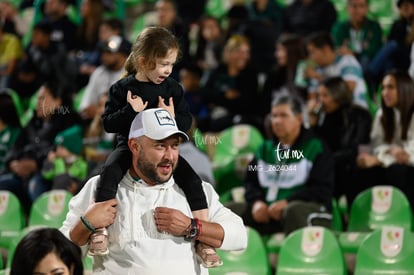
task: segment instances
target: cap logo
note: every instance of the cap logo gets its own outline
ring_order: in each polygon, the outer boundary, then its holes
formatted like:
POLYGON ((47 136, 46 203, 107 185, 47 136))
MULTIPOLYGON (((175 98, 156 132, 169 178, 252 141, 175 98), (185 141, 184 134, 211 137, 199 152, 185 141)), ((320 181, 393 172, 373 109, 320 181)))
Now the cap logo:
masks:
POLYGON ((168 125, 175 126, 175 122, 174 121, 168 112, 169 111, 163 110, 159 110, 154 113, 158 121, 159 125, 163 126, 164 125, 168 125))

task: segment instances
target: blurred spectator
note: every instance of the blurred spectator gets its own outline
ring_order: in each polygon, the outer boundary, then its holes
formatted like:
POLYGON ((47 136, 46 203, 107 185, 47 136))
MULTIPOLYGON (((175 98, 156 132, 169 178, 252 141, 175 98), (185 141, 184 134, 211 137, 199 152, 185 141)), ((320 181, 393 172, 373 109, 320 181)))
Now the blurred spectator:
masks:
POLYGON ((271 22, 273 24, 275 32, 279 35, 282 29, 283 17, 283 10, 281 6, 275 1, 269 0, 255 0, 248 4, 247 5, 250 20, 262 20, 271 22))
POLYGON ((42 175, 46 181, 52 181, 52 189, 63 189, 75 195, 81 188, 88 174, 88 165, 82 156, 83 146, 83 129, 77 125, 66 129, 56 135, 54 142, 55 147, 48 154, 47 158, 44 162, 42 168, 42 175))
POLYGON ((21 126, 18 113, 15 106, 14 102, 11 96, 7 92, 5 89, 0 92, 0 175, 5 167, 6 157, 8 153, 12 148, 21 130, 21 126))
POLYGON ((78 87, 84 87, 90 79, 89 79, 92 74, 99 65, 101 65, 101 53, 102 43, 104 43, 112 36, 120 36, 124 37, 124 27, 123 23, 120 19, 114 18, 108 18, 102 20, 99 26, 98 35, 98 40, 93 49, 78 59, 78 79, 77 81, 78 87))
POLYGON ((405 71, 392 71, 385 74, 382 81, 382 96, 381 107, 376 113, 371 132, 370 150, 361 151, 357 159, 357 164, 361 168, 358 172, 356 182, 349 187, 353 192, 352 201, 359 192, 374 185, 392 185, 397 187, 405 193, 414 209, 414 188, 412 183, 414 180, 414 123, 413 115, 414 109, 414 82, 405 71))
POLYGON ((298 68, 298 64, 305 58, 305 49, 301 39, 298 35, 292 34, 282 34, 276 43, 276 49, 274 53, 277 63, 267 75, 262 90, 262 100, 263 98, 262 109, 264 115, 269 113, 271 108, 271 103, 275 97, 282 93, 285 94, 294 93, 306 100, 306 91, 303 91, 305 87, 299 87, 295 81, 296 73, 298 68))
POLYGON ((329 33, 323 32, 311 34, 307 39, 306 46, 309 55, 309 59, 315 64, 308 63, 308 66, 305 70, 305 74, 310 81, 309 94, 310 98, 315 98, 316 89, 323 80, 328 77, 340 76, 344 79, 353 94, 353 103, 354 103, 366 108, 368 107, 366 85, 360 64, 353 55, 340 55, 336 54, 332 38, 329 33))
POLYGON ((366 76, 370 88, 376 92, 384 74, 391 69, 395 69, 408 70, 410 63, 410 55, 411 45, 414 40, 414 29, 412 28, 414 23, 414 0, 398 0, 397 4, 399 11, 399 18, 393 22, 387 41, 383 46, 376 54, 374 58, 367 68, 367 72, 366 76))
POLYGON ((302 36, 306 36, 314 32, 319 32, 321 31, 330 32, 333 25, 337 19, 337 13, 333 3, 329 0, 295 0, 285 8, 283 24, 283 32, 294 33, 302 36))
POLYGON ((218 132, 236 123, 243 122, 255 125, 261 129, 261 125, 262 120, 260 116, 259 105, 251 102, 260 102, 258 90, 258 74, 250 65, 250 44, 246 37, 239 35, 233 35, 227 42, 224 48, 223 55, 223 63, 211 73, 203 89, 204 97, 209 105, 210 111, 209 124, 208 131, 218 132))
MULTIPOLYGON (((100 24, 102 20, 104 12, 104 8, 102 0, 81 0, 80 12, 81 22, 77 30, 76 37, 75 53, 79 66, 88 60, 94 53, 95 48, 99 40, 99 30, 100 24)), ((80 88, 85 86, 89 78, 90 74, 79 74, 77 86, 77 90, 80 88)))
POLYGON ((282 31, 283 11, 282 7, 274 0, 255 0, 248 4, 247 5, 249 15, 249 19, 246 24, 243 34, 247 36, 251 43, 251 53, 252 65, 255 66, 258 71, 267 73, 275 63, 274 53, 275 49, 275 43, 282 31))
POLYGON ((356 166, 356 159, 358 152, 358 146, 369 143, 370 139, 370 132, 372 119, 369 111, 356 105, 352 104, 352 93, 342 78, 338 77, 324 79, 318 88, 318 97, 320 112, 311 112, 311 119, 314 115, 314 126, 315 131, 327 144, 333 154, 335 166, 335 182, 334 195, 336 199, 343 195, 347 195, 348 187, 353 180, 352 176, 355 172, 356 166))
POLYGON ((180 145, 180 155, 190 163, 192 167, 197 174, 203 181, 208 182, 214 186, 215 186, 215 180, 214 178, 212 164, 209 158, 206 154, 196 147, 194 136, 194 133, 197 128, 196 121, 193 116, 191 128, 187 132, 188 137, 189 135, 189 140, 183 141, 180 145))
POLYGON ((46 80, 55 79, 60 82, 60 85, 66 85, 70 91, 68 92, 73 92, 76 73, 76 69, 70 61, 66 51, 62 45, 51 41, 51 36, 52 28, 50 24, 44 21, 36 24, 33 29, 33 34, 30 45, 25 50, 25 54, 11 80, 10 87, 15 90, 23 98, 27 98, 33 95, 46 80))
POLYGON ((361 65, 364 72, 367 66, 382 46, 382 30, 380 25, 378 22, 367 17, 369 9, 369 0, 347 0, 347 8, 349 19, 336 23, 332 29, 332 34, 334 41, 339 53, 343 55, 347 54, 351 54, 355 56, 361 65))
POLYGON ((2 22, 0 22, 0 89, 4 88, 9 87, 9 80, 11 76, 15 71, 18 63, 23 56, 23 51, 21 43, 19 38, 15 35, 10 33, 4 32, 4 26, 2 22))
POLYGON ((225 19, 227 23, 225 30, 225 38, 226 42, 232 35, 238 34, 242 34, 245 28, 245 25, 249 18, 249 13, 247 8, 245 4, 236 3, 230 7, 225 17, 225 19))
POLYGON ((221 60, 222 51, 224 46, 224 33, 219 21, 217 18, 210 16, 204 16, 199 23, 199 28, 197 40, 197 46, 195 54, 195 59, 197 64, 203 71, 203 75, 207 77, 210 72, 218 66, 221 60))
POLYGON ((33 274, 50 274, 73 275, 83 275, 83 266, 81 249, 67 238, 58 229, 52 228, 42 228, 38 229, 35 229, 26 234, 18 243, 14 254, 11 266, 10 275, 33 274))
POLYGON ((119 36, 111 36, 108 40, 101 44, 101 65, 93 72, 85 89, 85 91, 80 104, 79 110, 84 120, 90 120, 94 118, 96 111, 100 95, 108 91, 111 85, 115 82, 120 79, 124 72, 124 64, 130 52, 131 47, 131 43, 124 38, 119 36))
POLYGON ((24 13, 20 11, 18 7, 15 7, 11 1, 7 0, 0 0, 0 23, 4 24, 4 28, 3 31, 9 33, 16 35, 20 38, 24 36, 28 31, 31 23, 33 19, 33 12, 28 12, 24 13))
POLYGON ((189 25, 197 22, 203 16, 206 6, 207 0, 199 0, 195 1, 191 0, 175 0, 179 17, 182 19, 184 24, 189 25))
POLYGON ((98 41, 99 37, 99 27, 103 16, 104 10, 103 4, 101 0, 82 0, 80 9, 81 23, 76 34, 76 50, 81 51, 86 53, 94 49, 98 41))
POLYGON ((39 91, 35 115, 22 130, 13 147, 9 154, 6 166, 8 173, 0 176, 0 190, 8 190, 16 194, 24 206, 27 211, 30 209, 31 201, 50 188, 50 183, 45 182, 41 176, 42 164, 53 146, 56 135, 63 130, 76 124, 80 124, 80 118, 75 111, 72 110, 72 104, 69 93, 63 88, 57 80, 44 83, 39 91))
POLYGON ((324 144, 311 130, 305 129, 302 125, 302 111, 303 107, 300 99, 291 95, 281 95, 273 101, 271 114, 272 128, 275 139, 265 141, 258 150, 255 157, 248 167, 245 182, 245 197, 246 203, 236 203, 228 206, 241 215, 246 225, 256 228, 260 233, 265 235, 281 231, 287 234, 299 228, 311 225, 317 225, 331 227, 331 205, 334 180, 333 160, 329 150, 324 144))
POLYGON ((202 93, 200 83, 202 75, 202 70, 196 65, 185 65, 181 69, 179 74, 180 76, 180 83, 183 88, 184 92, 184 97, 188 104, 190 112, 194 117, 197 122, 207 117, 208 115, 208 106, 205 104, 202 93))
POLYGON ((98 106, 94 117, 92 121, 89 125, 86 132, 84 140, 85 146, 85 156, 87 161, 90 168, 89 176, 92 176, 100 174, 103 165, 110 152, 114 149, 115 141, 115 133, 108 133, 103 129, 102 120, 102 115, 104 111, 106 102, 108 98, 108 91, 99 96, 98 106))
POLYGON ((41 21, 47 22, 52 25, 52 30, 50 39, 54 42, 63 44, 68 52, 74 50, 76 46, 76 37, 77 25, 71 21, 67 15, 67 9, 71 2, 71 0, 46 0, 44 7, 44 17, 41 21))

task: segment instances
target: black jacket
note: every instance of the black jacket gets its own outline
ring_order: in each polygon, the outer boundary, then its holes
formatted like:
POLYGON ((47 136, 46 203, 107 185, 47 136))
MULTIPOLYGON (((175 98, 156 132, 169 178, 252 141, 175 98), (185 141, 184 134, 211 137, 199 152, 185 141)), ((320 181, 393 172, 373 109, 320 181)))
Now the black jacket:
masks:
POLYGON ((127 101, 127 94, 130 89, 132 95, 137 95, 141 97, 144 102, 148 101, 147 108, 158 108, 158 96, 163 97, 167 105, 170 97, 173 98, 175 117, 179 129, 185 132, 190 128, 192 119, 187 103, 184 98, 184 93, 182 88, 178 82, 171 78, 167 78, 160 84, 155 84, 151 82, 141 82, 135 79, 134 75, 131 75, 118 81, 110 87, 109 96, 105 106, 105 110, 102 116, 104 129, 110 133, 117 133, 118 145, 127 143, 131 123, 137 114, 132 107, 127 101))

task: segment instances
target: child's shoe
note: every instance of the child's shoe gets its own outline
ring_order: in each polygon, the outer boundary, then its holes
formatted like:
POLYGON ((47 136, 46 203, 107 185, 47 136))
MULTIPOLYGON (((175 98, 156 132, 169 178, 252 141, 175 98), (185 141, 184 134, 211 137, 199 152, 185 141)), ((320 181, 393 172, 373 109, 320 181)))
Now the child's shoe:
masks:
POLYGON ((107 255, 109 254, 108 243, 108 232, 106 228, 100 228, 96 230, 96 232, 91 235, 90 238, 89 246, 88 255, 93 256, 102 256, 107 255))
POLYGON ((222 260, 216 252, 215 248, 212 247, 204 243, 200 242, 196 242, 196 255, 198 260, 204 267, 209 268, 222 266, 223 264, 222 260))

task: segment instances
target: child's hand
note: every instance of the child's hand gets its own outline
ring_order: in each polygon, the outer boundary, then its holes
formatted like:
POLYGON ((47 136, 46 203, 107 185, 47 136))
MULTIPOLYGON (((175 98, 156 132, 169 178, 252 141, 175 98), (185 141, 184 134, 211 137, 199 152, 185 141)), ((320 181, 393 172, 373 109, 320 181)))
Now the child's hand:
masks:
POLYGON ((132 95, 131 91, 128 91, 127 98, 127 102, 131 105, 135 112, 140 112, 144 110, 147 106, 148 105, 148 101, 147 101, 144 103, 141 97, 136 95, 132 95))
POLYGON ((172 97, 169 98, 169 105, 167 105, 164 103, 164 99, 160 96, 159 97, 158 96, 159 100, 158 106, 159 108, 163 108, 167 110, 174 119, 175 117, 175 113, 173 101, 172 97))
POLYGON ((56 155, 55 151, 50 151, 48 154, 48 161, 52 162, 56 159, 56 155))

